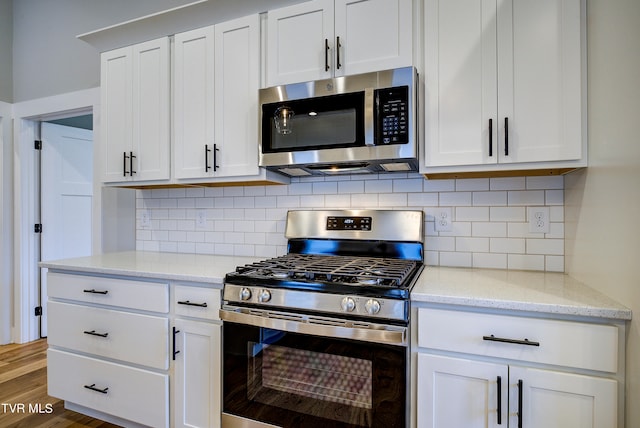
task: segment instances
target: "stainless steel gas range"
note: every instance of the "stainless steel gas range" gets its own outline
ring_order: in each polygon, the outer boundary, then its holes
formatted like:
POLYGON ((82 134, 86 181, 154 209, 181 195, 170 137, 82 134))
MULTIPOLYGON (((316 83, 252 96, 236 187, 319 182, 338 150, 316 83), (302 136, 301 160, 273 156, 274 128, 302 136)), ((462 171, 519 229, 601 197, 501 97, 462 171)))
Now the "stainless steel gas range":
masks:
POLYGON ((411 289, 423 267, 423 211, 365 210, 334 210, 330 211, 292 211, 288 212, 285 235, 289 241, 286 255, 239 267, 225 278, 221 316, 224 323, 223 338, 223 427, 404 427, 408 426, 409 368, 409 298, 411 289))

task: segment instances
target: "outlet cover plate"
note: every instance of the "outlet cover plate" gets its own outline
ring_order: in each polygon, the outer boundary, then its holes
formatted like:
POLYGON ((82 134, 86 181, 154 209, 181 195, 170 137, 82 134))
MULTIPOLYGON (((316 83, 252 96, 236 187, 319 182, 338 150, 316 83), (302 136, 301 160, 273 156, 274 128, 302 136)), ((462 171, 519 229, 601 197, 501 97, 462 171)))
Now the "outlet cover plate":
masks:
POLYGON ((549 233, 550 227, 549 222, 550 210, 548 206, 529 206, 527 214, 528 215, 529 231, 531 233, 549 233))
POLYGON ((435 230, 439 232, 450 232, 452 229, 452 207, 439 207, 434 210, 435 230))

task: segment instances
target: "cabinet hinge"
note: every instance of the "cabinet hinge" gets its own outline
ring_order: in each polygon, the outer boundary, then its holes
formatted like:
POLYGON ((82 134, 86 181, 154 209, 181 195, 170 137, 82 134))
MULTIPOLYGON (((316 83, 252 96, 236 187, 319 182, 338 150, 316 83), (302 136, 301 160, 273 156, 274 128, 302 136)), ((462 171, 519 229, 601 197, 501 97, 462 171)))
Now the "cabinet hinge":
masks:
POLYGON ((43 228, 42 224, 35 224, 34 227, 34 232, 37 233, 42 233, 43 229, 43 228))
POLYGON ((34 140, 34 149, 37 150, 42 150, 42 141, 40 140, 34 140))
POLYGON ((42 316, 42 306, 38 306, 36 307, 35 308, 35 312, 34 310, 35 316, 42 316))

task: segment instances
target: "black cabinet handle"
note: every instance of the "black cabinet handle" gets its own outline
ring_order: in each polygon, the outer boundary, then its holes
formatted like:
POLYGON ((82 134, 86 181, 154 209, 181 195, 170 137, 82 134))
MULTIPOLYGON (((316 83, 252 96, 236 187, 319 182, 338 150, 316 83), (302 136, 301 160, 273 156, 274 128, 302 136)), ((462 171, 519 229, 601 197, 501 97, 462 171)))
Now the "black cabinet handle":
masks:
POLYGON ((176 356, 179 353, 181 352, 178 350, 176 350, 176 337, 179 332, 180 334, 180 331, 176 329, 175 325, 173 328, 173 339, 172 354, 172 358, 175 362, 176 356))
POLYGON ((491 341, 507 343, 523 345, 534 346, 540 346, 540 342, 531 341, 526 338, 524 340, 512 339, 496 337, 493 335, 489 335, 491 336, 483 336, 483 340, 487 341, 491 341))
POLYGON ((205 172, 208 172, 209 168, 210 170, 211 168, 209 165, 209 154, 211 151, 208 146, 209 145, 205 144, 205 172))
POLYGON ((489 119, 489 131, 488 129, 489 135, 489 157, 492 157, 493 155, 493 148, 492 137, 493 133, 492 128, 492 119, 489 119))
POLYGON ((502 389, 501 380, 501 376, 497 376, 497 424, 500 425, 502 424, 502 408, 501 399, 502 389))
POLYGON ((109 291, 107 290, 100 291, 93 289, 84 289, 83 292, 86 293, 99 294, 104 295, 108 294, 109 291))
POLYGON ((217 144, 214 144, 213 155, 213 169, 215 173, 219 167, 219 165, 217 163, 217 154, 219 151, 218 147, 217 149, 217 144))
POLYGON ((523 382, 522 380, 518 380, 518 428, 522 428, 523 414, 523 382))
POLYGON ((92 331, 84 331, 84 334, 95 336, 104 337, 102 338, 107 338, 109 333, 98 333, 94 330, 90 330, 92 331))
POLYGON ((126 165, 127 163, 127 159, 129 158, 126 153, 127 152, 123 152, 123 173, 124 177, 126 177, 128 172, 127 169, 126 165))
POLYGON ((107 394, 109 388, 100 389, 94 386, 97 384, 93 383, 95 384, 88 385, 84 385, 84 388, 104 394, 107 394))
POLYGON ((202 303, 193 303, 187 300, 188 301, 178 301, 177 303, 181 305, 185 305, 192 306, 202 307, 206 308, 208 306, 206 302, 202 303))
POLYGON ((509 138, 508 123, 508 119, 509 118, 505 117, 505 123, 504 127, 505 137, 505 156, 509 156, 509 138))
POLYGON ((340 38, 338 35, 336 38, 336 50, 337 62, 336 66, 338 70, 339 69, 341 68, 340 53, 341 44, 340 43, 340 38))
POLYGON ((329 64, 328 60, 329 50, 328 39, 325 39, 325 71, 329 71, 329 64))
POLYGON ((133 170, 133 159, 138 157, 134 156, 133 152, 130 152, 130 158, 129 156, 130 166, 130 176, 133 176, 134 172, 135 173, 137 172, 133 170))

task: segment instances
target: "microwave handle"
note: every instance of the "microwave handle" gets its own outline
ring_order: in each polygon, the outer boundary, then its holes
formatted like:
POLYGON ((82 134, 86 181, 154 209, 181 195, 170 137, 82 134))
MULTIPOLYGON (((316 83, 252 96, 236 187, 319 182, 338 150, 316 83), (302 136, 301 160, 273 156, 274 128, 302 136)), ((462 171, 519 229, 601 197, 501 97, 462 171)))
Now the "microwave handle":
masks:
POLYGON ((365 145, 370 146, 374 146, 374 112, 375 92, 373 88, 367 88, 363 91, 365 92, 364 101, 364 117, 365 145))

